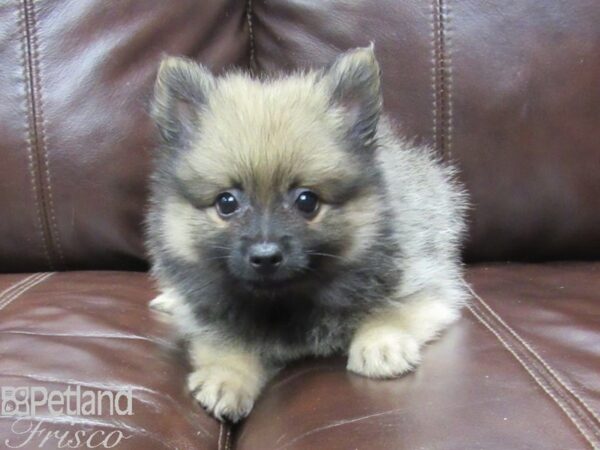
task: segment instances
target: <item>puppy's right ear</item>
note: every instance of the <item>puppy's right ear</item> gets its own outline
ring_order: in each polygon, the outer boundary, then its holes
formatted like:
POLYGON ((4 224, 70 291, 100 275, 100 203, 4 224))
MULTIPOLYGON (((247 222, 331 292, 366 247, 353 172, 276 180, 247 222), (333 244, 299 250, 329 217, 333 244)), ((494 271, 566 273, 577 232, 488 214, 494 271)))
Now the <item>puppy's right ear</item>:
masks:
POLYGON ((214 76, 203 66, 185 58, 173 57, 166 57, 161 62, 155 84, 152 105, 151 114, 158 127, 160 133, 165 142, 171 143, 180 141, 185 134, 191 132, 198 121, 202 107, 207 103, 207 97, 214 86, 215 82, 214 76))
POLYGON ((375 139, 377 126, 382 107, 382 96, 381 91, 380 68, 375 56, 373 42, 369 47, 356 48, 341 54, 327 68, 322 71, 322 78, 327 84, 331 93, 331 98, 335 104, 345 109, 348 122, 349 133, 360 141, 366 146, 374 148, 372 145, 375 139))

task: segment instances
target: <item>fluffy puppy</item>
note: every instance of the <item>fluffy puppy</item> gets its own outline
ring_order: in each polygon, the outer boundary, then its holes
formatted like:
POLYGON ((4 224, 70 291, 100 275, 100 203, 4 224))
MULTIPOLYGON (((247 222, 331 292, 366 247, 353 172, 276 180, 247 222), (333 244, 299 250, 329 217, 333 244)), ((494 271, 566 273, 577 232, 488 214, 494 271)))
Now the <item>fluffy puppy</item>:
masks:
POLYGON ((180 58, 167 58, 161 63, 156 82, 152 114, 161 136, 151 188, 151 204, 147 221, 147 241, 155 276, 163 292, 152 304, 169 312, 188 341, 193 369, 187 384, 197 400, 217 418, 237 421, 246 416, 269 377, 287 361, 307 355, 347 354, 349 371, 372 378, 395 377, 413 369, 419 362, 421 347, 457 318, 465 297, 459 259, 459 243, 463 228, 464 195, 455 182, 453 170, 438 160, 429 149, 416 147, 396 136, 390 123, 381 116, 382 103, 379 68, 372 47, 345 52, 325 69, 260 80, 236 71, 217 78, 199 64, 180 58))

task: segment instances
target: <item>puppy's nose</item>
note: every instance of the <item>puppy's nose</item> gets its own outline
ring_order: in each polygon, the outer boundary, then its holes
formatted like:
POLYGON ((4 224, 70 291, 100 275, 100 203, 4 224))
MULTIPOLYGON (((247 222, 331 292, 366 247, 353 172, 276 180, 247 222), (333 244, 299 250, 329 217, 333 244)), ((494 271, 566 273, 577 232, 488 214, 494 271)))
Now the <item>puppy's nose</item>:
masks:
POLYGON ((262 274, 269 274, 275 272, 281 264, 283 260, 283 254, 278 244, 269 242, 265 243, 261 243, 253 244, 249 249, 249 261, 251 266, 258 272, 262 274))

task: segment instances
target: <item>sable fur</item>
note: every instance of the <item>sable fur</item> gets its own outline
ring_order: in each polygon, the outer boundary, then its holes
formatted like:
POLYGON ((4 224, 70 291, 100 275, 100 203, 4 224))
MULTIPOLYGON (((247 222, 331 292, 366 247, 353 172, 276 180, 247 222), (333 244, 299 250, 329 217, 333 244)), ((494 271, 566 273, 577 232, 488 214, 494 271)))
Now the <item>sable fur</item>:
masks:
POLYGON ((265 381, 286 361, 305 355, 349 354, 348 369, 370 377, 395 377, 418 364, 421 346, 457 318, 464 296, 458 247, 463 230, 464 194, 456 184, 453 169, 437 159, 429 149, 414 146, 396 136, 391 124, 382 116, 379 68, 372 47, 346 52, 325 69, 260 80, 238 71, 214 78, 205 68, 182 58, 167 58, 162 62, 157 79, 152 114, 161 136, 152 183, 151 205, 147 221, 147 240, 155 276, 163 292, 153 304, 169 311, 189 342, 194 370, 188 382, 197 399, 217 417, 238 420, 248 414, 265 381), (284 243, 289 265, 274 289, 258 289, 246 283, 243 263, 244 242, 259 233, 276 235, 284 243), (312 188, 323 202, 317 216, 310 221, 293 214, 289 200, 293 187, 312 188), (251 207, 233 220, 222 220, 213 206, 218 193, 238 188, 251 207))

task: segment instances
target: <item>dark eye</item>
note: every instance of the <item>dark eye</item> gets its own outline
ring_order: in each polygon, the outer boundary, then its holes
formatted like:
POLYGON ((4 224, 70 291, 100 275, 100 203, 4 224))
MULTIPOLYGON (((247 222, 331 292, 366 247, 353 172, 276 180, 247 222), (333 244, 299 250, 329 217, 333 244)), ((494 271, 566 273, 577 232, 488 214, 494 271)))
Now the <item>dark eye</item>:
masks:
POLYGON ((317 212, 319 205, 319 201, 318 197, 315 193, 311 191, 306 190, 301 192, 300 192, 295 202, 295 207, 302 213, 307 216, 312 216, 317 212))
POLYGON ((226 192, 219 194, 216 200, 215 205, 220 215, 224 216, 228 216, 232 214, 238 210, 239 206, 239 202, 233 194, 229 192, 226 192))

